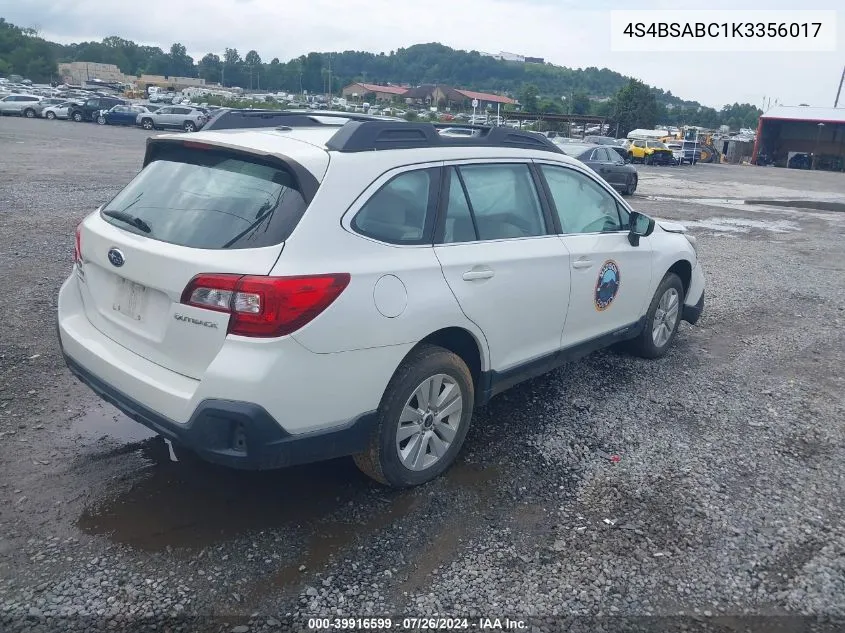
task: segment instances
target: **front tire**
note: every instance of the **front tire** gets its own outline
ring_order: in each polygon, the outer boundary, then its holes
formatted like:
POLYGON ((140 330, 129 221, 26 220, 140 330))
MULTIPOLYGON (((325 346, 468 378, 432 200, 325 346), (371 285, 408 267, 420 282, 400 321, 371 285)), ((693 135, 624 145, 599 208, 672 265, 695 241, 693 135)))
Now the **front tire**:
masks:
POLYGON ((104 125, 106 124, 106 120, 104 116, 101 115, 97 117, 96 122, 100 125, 104 125))
POLYGON ((663 279, 656 292, 647 312, 645 325, 642 333, 629 344, 631 352, 641 357, 653 359, 661 357, 668 352, 676 336, 681 319, 684 296, 684 288, 680 279, 675 273, 668 273, 663 279))
POLYGON ((365 452, 354 456, 355 463, 363 472, 378 482, 396 488, 403 488, 423 484, 439 476, 454 462, 468 431, 473 411, 474 397, 474 385, 471 373, 462 359, 450 351, 434 345, 424 345, 412 352, 402 363, 393 375, 380 404, 377 414, 377 423, 365 452))
POLYGON ((196 130, 196 125, 192 122, 190 121, 186 121, 183 127, 185 132, 190 133, 195 132, 196 130))
POLYGON ((636 190, 638 182, 638 176, 635 174, 633 174, 628 178, 625 189, 623 191, 623 195, 629 196, 633 195, 636 190))
POLYGON ((50 111, 49 110, 46 114, 46 117, 48 120, 52 120, 56 119, 56 115, 54 112, 50 111))
POLYGON ((153 120, 146 118, 144 119, 143 119, 141 124, 143 129, 148 130, 153 130, 154 128, 153 120))

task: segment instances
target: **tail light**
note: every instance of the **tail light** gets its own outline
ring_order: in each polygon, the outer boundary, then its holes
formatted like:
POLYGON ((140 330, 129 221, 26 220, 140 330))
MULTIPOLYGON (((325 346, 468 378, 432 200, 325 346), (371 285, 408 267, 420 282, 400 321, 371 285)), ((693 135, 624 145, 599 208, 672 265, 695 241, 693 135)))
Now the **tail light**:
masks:
POLYGON ((350 282, 349 273, 331 274, 289 277, 246 276, 227 274, 201 274, 192 279, 182 294, 180 303, 231 314, 228 333, 253 337, 277 337, 289 334, 299 329, 315 318, 333 303, 350 282))
POLYGON ((76 227, 75 233, 75 239, 73 259, 73 263, 77 264, 81 263, 82 259, 81 254, 81 224, 76 227))

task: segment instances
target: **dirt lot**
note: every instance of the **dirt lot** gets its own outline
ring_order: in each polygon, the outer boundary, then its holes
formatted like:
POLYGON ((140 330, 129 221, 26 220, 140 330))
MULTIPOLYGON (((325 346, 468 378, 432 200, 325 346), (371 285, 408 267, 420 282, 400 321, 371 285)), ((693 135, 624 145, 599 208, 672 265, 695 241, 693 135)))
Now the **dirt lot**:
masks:
POLYGON ((564 622, 539 617, 568 616, 567 625, 588 630, 656 629, 670 621, 675 630, 809 630, 809 625, 841 631, 845 614, 845 444, 842 360, 845 341, 845 214, 745 203, 745 199, 845 201, 845 176, 834 174, 714 165, 640 169, 640 189, 631 203, 647 213, 687 223, 697 237, 708 283, 706 312, 696 328, 683 325, 675 349, 661 361, 645 361, 606 351, 511 390, 477 412, 459 464, 446 477, 414 491, 390 492, 368 481, 348 459, 268 473, 238 473, 215 468, 180 454, 100 401, 68 373, 60 357, 54 325, 57 288, 70 270, 73 229, 83 216, 119 190, 140 167, 146 133, 85 124, 2 118, 0 124, 0 269, 4 271, 0 333, 0 629, 10 631, 111 630, 261 631, 306 624, 305 615, 363 615, 533 617, 532 625, 551 630, 564 622))

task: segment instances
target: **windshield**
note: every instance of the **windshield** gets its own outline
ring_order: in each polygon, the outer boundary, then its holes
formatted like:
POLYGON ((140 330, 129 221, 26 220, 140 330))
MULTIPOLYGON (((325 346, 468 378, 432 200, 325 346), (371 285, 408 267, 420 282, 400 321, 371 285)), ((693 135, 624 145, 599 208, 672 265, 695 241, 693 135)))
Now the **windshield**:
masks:
POLYGON ((647 143, 647 147, 651 148, 660 149, 667 149, 667 148, 662 142, 652 141, 648 141, 647 143))
POLYGON ((593 145, 583 144, 568 143, 561 145, 562 151, 568 155, 577 157, 588 150, 593 148, 593 145))
POLYGON ((254 248, 278 244, 287 238, 303 214, 306 204, 292 175, 282 168, 242 159, 223 152, 179 149, 173 148, 145 167, 131 183, 102 209, 103 219, 125 230, 142 234, 153 239, 184 246, 209 249, 254 248))

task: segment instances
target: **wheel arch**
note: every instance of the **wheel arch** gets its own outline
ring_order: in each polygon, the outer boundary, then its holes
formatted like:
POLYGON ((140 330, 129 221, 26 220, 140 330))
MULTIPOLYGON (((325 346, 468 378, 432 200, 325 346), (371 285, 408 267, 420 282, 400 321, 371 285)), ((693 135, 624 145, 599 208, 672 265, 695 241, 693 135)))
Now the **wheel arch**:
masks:
POLYGON ((686 297, 690 287, 692 279, 692 274, 693 266, 687 259, 679 259, 668 269, 664 277, 670 273, 676 274, 681 280, 684 291, 684 297, 686 297))
POLYGON ((471 373, 477 398, 481 384, 481 379, 483 372, 488 370, 489 359, 486 342, 480 340, 477 335, 464 327, 454 326, 439 329, 422 338, 403 358, 399 366, 411 355, 423 345, 435 345, 453 352, 465 362, 471 373))

